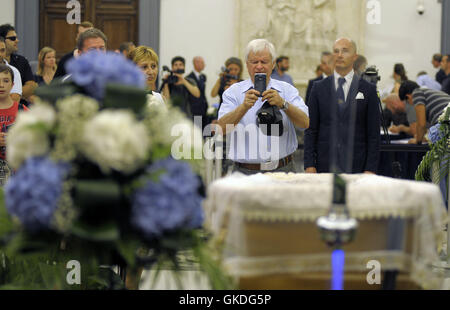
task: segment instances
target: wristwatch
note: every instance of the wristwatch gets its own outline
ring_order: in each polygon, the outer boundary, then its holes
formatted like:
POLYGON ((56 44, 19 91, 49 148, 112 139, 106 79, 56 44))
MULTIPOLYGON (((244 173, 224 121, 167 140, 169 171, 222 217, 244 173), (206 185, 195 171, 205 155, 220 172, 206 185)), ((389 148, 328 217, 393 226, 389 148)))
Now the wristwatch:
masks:
POLYGON ((286 111, 289 107, 289 102, 285 100, 284 100, 282 109, 280 110, 286 111))

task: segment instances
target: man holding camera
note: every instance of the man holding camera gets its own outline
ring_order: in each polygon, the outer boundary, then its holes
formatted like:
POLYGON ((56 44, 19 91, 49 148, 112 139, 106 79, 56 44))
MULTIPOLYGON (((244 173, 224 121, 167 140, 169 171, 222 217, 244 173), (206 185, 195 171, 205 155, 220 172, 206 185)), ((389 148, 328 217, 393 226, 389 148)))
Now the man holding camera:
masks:
POLYGON ((227 133, 227 140, 228 158, 234 162, 234 171, 238 171, 248 175, 263 172, 294 172, 293 154, 298 146, 295 126, 305 130, 309 125, 308 108, 298 93, 297 89, 285 82, 272 79, 270 77, 275 65, 276 56, 273 44, 264 39, 257 39, 250 42, 246 49, 246 62, 250 79, 234 84, 223 93, 223 102, 220 108, 218 121, 223 133, 227 133), (266 122, 267 119, 272 119, 271 123, 266 122))
POLYGON ((195 81, 188 77, 185 78, 183 75, 185 72, 185 60, 182 56, 178 56, 173 58, 171 62, 172 68, 171 72, 164 77, 163 82, 162 90, 164 97, 171 100, 173 105, 179 107, 184 113, 190 117, 192 116, 192 112, 189 100, 189 94, 196 98, 200 98, 201 94, 199 89, 195 81))

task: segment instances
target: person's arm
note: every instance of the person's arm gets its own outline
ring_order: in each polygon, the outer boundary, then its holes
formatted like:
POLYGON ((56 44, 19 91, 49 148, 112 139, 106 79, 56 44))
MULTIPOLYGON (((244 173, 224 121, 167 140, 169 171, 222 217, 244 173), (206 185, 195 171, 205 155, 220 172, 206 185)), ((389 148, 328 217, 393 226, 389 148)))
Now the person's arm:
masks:
POLYGON ((221 84, 221 82, 222 78, 220 77, 215 84, 212 90, 211 91, 211 97, 216 97, 218 94, 221 84))
POLYGON ((193 85, 186 79, 180 74, 175 74, 179 79, 181 83, 182 84, 184 85, 191 95, 197 98, 200 98, 201 94, 199 89, 197 86, 193 85))
POLYGON ((416 137, 416 143, 421 143, 426 133, 426 112, 425 105, 420 104, 415 106, 416 115, 417 119, 416 132, 417 132, 416 137))
POLYGON ((375 87, 370 88, 369 96, 367 106, 367 116, 366 120, 367 132, 367 155, 364 173, 372 174, 376 174, 378 167, 379 160, 380 140, 380 128, 381 120, 380 122, 379 98, 376 91, 375 87))
POLYGON ((20 102, 22 95, 23 90, 22 87, 22 80, 20 74, 20 72, 14 67, 10 66, 14 73, 14 84, 12 90, 11 88, 10 96, 14 102, 20 102))
MULTIPOLYGON (((253 107, 255 103, 258 99, 259 92, 251 88, 246 94, 245 98, 243 103, 239 104, 234 110, 228 113, 223 116, 218 120, 218 124, 222 129, 222 134, 225 135, 229 133, 240 121, 245 114, 253 107)), ((223 101, 221 109, 225 109, 229 107, 234 105, 233 99, 229 93, 225 92, 223 97, 223 101)))
POLYGON ((170 100, 170 91, 169 86, 167 82, 168 74, 166 74, 166 75, 163 79, 163 84, 162 93, 163 97, 167 100, 170 100))
POLYGON ((24 73, 22 81, 22 97, 26 100, 33 95, 35 90, 38 86, 38 84, 34 81, 34 77, 30 66, 27 60, 25 59, 22 61, 26 62, 24 66, 24 73))
POLYGON ((25 82, 25 84, 22 88, 22 95, 24 99, 27 99, 32 96, 34 92, 37 87, 38 86, 36 82, 32 80, 25 82))
POLYGON ((307 102, 307 105, 309 109, 309 116, 310 120, 309 127, 305 132, 304 141, 304 165, 306 173, 317 173, 316 160, 317 162, 317 140, 319 124, 319 104, 317 96, 318 92, 315 86, 311 87, 310 95, 307 102))

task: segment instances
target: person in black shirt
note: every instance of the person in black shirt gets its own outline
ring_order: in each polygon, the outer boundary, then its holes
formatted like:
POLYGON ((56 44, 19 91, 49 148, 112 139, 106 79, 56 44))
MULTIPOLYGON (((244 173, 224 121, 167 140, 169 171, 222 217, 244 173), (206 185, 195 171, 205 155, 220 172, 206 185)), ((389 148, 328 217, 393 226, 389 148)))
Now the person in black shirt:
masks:
MULTIPOLYGON (((65 68, 65 64, 71 59, 78 56, 79 52, 77 48, 74 48, 76 49, 64 55, 60 60, 58 64, 57 69, 55 73, 54 78, 61 78, 67 75, 66 69, 65 68)), ((85 21, 78 26, 78 32, 76 40, 77 42, 81 33, 85 32, 86 30, 94 28, 93 24, 91 22, 85 21)))
POLYGON ((37 83, 34 81, 34 77, 31 68, 27 59, 23 56, 16 54, 18 50, 18 44, 19 40, 14 27, 9 24, 4 24, 0 26, 0 36, 5 38, 6 48, 6 56, 5 58, 8 63, 18 69, 20 73, 22 81, 22 96, 21 103, 28 106, 28 101, 31 97, 37 87, 37 83))
POLYGON ((443 70, 444 70, 445 77, 441 84, 442 86, 441 90, 446 93, 450 95, 450 55, 447 55, 443 56, 441 65, 443 70))
POLYGON ((162 92, 164 97, 171 100, 173 105, 179 107, 187 116, 192 117, 192 112, 191 105, 189 101, 189 96, 191 95, 196 98, 200 98, 201 94, 199 89, 195 81, 187 76, 186 79, 183 75, 185 72, 185 60, 182 56, 178 56, 173 58, 171 62, 172 66, 172 72, 174 72, 172 77, 176 77, 177 81, 176 82, 170 81, 169 74, 166 75, 163 80, 162 92))

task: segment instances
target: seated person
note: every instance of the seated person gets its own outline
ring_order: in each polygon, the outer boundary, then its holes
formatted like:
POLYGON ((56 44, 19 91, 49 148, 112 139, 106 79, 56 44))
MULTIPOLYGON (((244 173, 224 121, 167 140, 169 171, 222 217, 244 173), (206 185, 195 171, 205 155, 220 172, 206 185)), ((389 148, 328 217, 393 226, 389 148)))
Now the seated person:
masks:
POLYGON ((56 53, 54 49, 50 47, 43 47, 39 53, 38 58, 38 64, 37 73, 34 77, 36 82, 40 86, 49 85, 53 79, 57 69, 56 62, 56 53))

